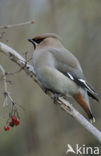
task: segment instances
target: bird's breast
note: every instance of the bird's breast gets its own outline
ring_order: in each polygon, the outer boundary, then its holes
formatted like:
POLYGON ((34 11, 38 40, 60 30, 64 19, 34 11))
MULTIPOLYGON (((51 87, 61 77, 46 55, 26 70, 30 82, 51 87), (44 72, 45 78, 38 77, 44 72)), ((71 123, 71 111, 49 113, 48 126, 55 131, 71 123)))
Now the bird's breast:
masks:
POLYGON ((48 66, 53 67, 54 66, 55 68, 56 64, 56 61, 54 57, 50 52, 46 51, 37 51, 39 52, 36 51, 33 55, 33 60, 34 66, 35 68, 39 68, 45 66, 43 67, 48 66))

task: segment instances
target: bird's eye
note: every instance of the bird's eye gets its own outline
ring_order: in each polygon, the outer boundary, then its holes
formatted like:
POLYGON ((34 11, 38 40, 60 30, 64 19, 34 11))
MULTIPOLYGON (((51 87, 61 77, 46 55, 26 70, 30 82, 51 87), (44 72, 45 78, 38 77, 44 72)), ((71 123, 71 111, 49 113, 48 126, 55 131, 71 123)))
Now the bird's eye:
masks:
POLYGON ((33 40, 38 44, 39 44, 46 38, 38 38, 36 39, 33 40))

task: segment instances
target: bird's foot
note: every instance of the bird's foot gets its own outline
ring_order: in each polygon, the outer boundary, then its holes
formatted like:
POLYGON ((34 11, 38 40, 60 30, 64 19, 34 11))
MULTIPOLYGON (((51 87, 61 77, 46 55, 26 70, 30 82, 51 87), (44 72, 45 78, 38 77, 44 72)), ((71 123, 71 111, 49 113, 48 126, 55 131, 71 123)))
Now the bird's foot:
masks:
POLYGON ((48 91, 54 92, 52 90, 45 87, 43 87, 44 92, 47 94, 48 91))
POLYGON ((64 95, 59 93, 55 93, 54 98, 54 104, 56 104, 59 97, 64 97, 64 95))
POLYGON ((49 92, 48 88, 44 88, 44 91, 47 95, 48 90, 49 92))
POLYGON ((63 94, 59 93, 57 93, 54 91, 45 87, 43 87, 44 92, 47 94, 48 91, 52 92, 54 95, 53 100, 54 98, 54 104, 56 104, 59 97, 63 97, 65 99, 66 98, 63 94))

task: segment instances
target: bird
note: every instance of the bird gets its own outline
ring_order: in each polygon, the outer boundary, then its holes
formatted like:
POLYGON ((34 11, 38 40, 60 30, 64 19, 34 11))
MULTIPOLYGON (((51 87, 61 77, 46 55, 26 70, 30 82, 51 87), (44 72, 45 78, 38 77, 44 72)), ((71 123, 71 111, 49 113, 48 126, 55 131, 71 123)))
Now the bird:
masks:
POLYGON ((54 92, 57 98, 60 96, 69 97, 71 97, 75 99, 77 103, 81 106, 88 116, 88 117, 91 122, 95 122, 95 119, 92 112, 90 105, 88 96, 92 97, 92 98, 98 102, 99 102, 98 95, 99 95, 93 88, 86 80, 82 69, 80 63, 76 57, 67 49, 64 47, 61 41, 61 37, 54 33, 46 33, 35 36, 34 38, 32 38, 28 39, 28 41, 32 43, 34 47, 33 60, 33 65, 35 72, 36 76, 46 91, 50 90, 54 92))

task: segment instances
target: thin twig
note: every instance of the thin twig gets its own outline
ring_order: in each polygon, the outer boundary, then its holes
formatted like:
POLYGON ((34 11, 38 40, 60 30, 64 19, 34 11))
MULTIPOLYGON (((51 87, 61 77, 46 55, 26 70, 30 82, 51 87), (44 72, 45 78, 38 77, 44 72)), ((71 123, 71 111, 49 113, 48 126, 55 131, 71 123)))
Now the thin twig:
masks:
POLYGON ((0 29, 8 29, 9 28, 21 26, 30 24, 34 24, 35 23, 33 19, 32 21, 28 21, 21 23, 10 25, 8 25, 0 26, 0 29))
POLYGON ((11 96, 10 95, 10 94, 7 87, 7 83, 6 74, 4 73, 6 73, 3 67, 0 65, 0 70, 2 71, 2 75, 4 76, 2 76, 4 83, 4 106, 7 106, 8 104, 8 96, 11 101, 13 105, 15 103, 11 96))
POLYGON ((0 69, 2 72, 4 84, 4 106, 8 105, 8 93, 7 84, 5 72, 4 68, 0 65, 0 69))
POLYGON ((4 83, 5 92, 7 92, 7 83, 5 74, 5 70, 4 70, 3 66, 0 65, 0 70, 2 71, 4 83))
POLYGON ((2 39, 5 33, 6 32, 1 32, 0 35, 0 39, 2 39))
MULTIPOLYGON (((95 136, 98 141, 101 142, 101 132, 95 127, 85 118, 67 101, 61 97, 61 98, 58 99, 57 104, 65 111, 70 115, 76 120, 87 130, 94 136, 95 136)), ((21 67, 23 67, 25 64, 25 67, 23 69, 32 79, 34 81, 38 84, 43 91, 44 91, 44 90, 40 83, 37 79, 35 73, 35 72, 32 66, 28 64, 26 64, 26 60, 17 52, 13 49, 3 43, 0 43, 0 51, 4 54, 11 60, 15 63, 19 65, 21 67)), ((48 90, 47 95, 49 96, 53 99, 54 99, 54 95, 55 97, 54 93, 53 93, 49 91, 48 90)))

